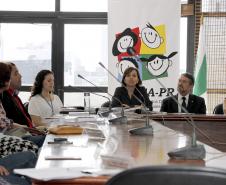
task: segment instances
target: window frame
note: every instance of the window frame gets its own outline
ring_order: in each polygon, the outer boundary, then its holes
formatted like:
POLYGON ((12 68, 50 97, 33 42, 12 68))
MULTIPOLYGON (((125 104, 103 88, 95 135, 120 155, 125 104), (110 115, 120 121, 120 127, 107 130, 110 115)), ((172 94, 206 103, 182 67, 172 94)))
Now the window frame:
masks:
MULTIPOLYGON (((15 11, 0 11, 0 23, 26 23, 30 24, 35 23, 45 23, 52 24, 52 38, 51 65, 51 69, 55 75, 55 82, 54 91, 61 98, 62 102, 64 98, 64 92, 81 92, 80 88, 86 91, 91 92, 107 92, 108 88, 107 86, 96 86, 98 87, 88 86, 83 87, 77 86, 64 86, 64 25, 67 24, 107 24, 107 12, 60 12, 60 0, 56 0, 55 8, 55 12, 49 12, 15 11)), ((20 91, 30 91, 31 86, 22 86, 20 91)))

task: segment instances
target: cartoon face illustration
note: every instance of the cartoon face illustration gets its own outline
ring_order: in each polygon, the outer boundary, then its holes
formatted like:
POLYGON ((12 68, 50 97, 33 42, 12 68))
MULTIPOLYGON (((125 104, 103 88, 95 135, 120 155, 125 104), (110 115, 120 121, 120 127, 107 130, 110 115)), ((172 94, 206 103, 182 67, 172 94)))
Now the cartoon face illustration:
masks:
POLYGON ((126 52, 128 47, 132 47, 134 44, 133 38, 131 36, 127 35, 125 36, 120 38, 117 44, 118 51, 122 53, 126 52))
POLYGON ((128 68, 131 67, 138 68, 138 65, 136 61, 134 60, 136 59, 130 58, 126 58, 122 59, 119 63, 117 63, 118 72, 120 76, 123 76, 124 71, 128 68))
POLYGON ((147 62, 147 68, 153 76, 159 76, 166 72, 169 67, 170 66, 172 65, 172 61, 169 59, 172 58, 175 54, 176 56, 177 52, 172 52, 169 56, 159 55, 153 55, 148 58, 142 58, 140 59, 144 62, 147 62))
POLYGON ((152 75, 157 76, 159 76, 167 71, 168 67, 172 65, 172 61, 168 59, 163 59, 157 58, 152 61, 148 62, 147 67, 149 71, 150 71, 152 75))
POLYGON ((155 29, 149 22, 147 25, 147 27, 143 28, 141 32, 141 37, 143 42, 147 47, 152 48, 158 48, 161 44, 162 42, 163 44, 163 39, 155 29))
POLYGON ((130 28, 126 28, 121 34, 119 34, 114 42, 112 49, 112 54, 115 56, 117 56, 121 54, 121 53, 125 53, 126 52, 128 47, 133 47, 137 44, 138 40, 138 36, 133 32, 132 31, 130 28))

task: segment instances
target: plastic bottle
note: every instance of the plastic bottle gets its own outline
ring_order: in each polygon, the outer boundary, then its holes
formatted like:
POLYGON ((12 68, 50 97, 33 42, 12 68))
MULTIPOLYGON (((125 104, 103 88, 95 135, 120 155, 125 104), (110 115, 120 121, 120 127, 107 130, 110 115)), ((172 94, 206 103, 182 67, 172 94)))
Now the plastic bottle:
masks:
POLYGON ((84 95, 84 111, 86 112, 90 112, 90 93, 89 92, 85 92, 84 95))

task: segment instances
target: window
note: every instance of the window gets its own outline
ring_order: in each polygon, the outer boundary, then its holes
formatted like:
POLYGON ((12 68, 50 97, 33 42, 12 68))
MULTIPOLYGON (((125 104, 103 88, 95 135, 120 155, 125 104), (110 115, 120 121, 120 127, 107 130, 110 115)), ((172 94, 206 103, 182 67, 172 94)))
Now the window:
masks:
POLYGON ((55 0, 0 0, 0 10, 9 11, 54 11, 55 9, 55 0))
POLYGON ((225 0, 202 0, 202 12, 226 12, 226 4, 225 0))
POLYGON ((42 69, 51 69, 51 24, 31 24, 9 23, 2 23, 0 26, 0 38, 1 42, 0 47, 0 60, 7 61, 11 61, 16 64, 19 70, 23 77, 23 85, 32 85, 35 77, 38 72, 42 69))
MULTIPOLYGON (((80 106, 84 106, 84 93, 64 93, 64 105, 67 106, 75 106, 73 105, 80 106)), ((104 93, 97 93, 93 94, 91 92, 90 97, 90 106, 93 107, 99 107, 105 102, 109 100, 103 97, 100 97, 103 96, 109 97, 108 96, 108 94, 104 93), (102 95, 100 96, 98 96, 98 94, 102 95)))
POLYGON ((79 12, 107 12, 107 4, 108 0, 61 0, 61 11, 79 12))
POLYGON ((107 25, 96 25, 98 24, 93 25, 87 24, 83 25, 79 24, 74 25, 70 25, 66 24, 65 27, 65 47, 64 78, 64 82, 65 86, 90 86, 92 85, 83 80, 77 77, 78 74, 84 76, 91 81, 97 86, 107 86, 107 75, 105 71, 101 67, 97 62, 103 62, 107 67, 108 54, 107 29, 107 25))

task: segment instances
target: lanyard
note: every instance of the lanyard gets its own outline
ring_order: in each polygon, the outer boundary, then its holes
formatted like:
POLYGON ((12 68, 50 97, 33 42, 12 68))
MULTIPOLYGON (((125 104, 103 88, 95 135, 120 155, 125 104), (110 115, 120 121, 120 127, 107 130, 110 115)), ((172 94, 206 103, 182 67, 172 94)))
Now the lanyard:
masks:
POLYGON ((54 110, 51 98, 50 96, 50 104, 49 101, 47 99, 40 94, 40 95, 45 101, 51 109, 52 113, 52 117, 54 114, 54 110))

